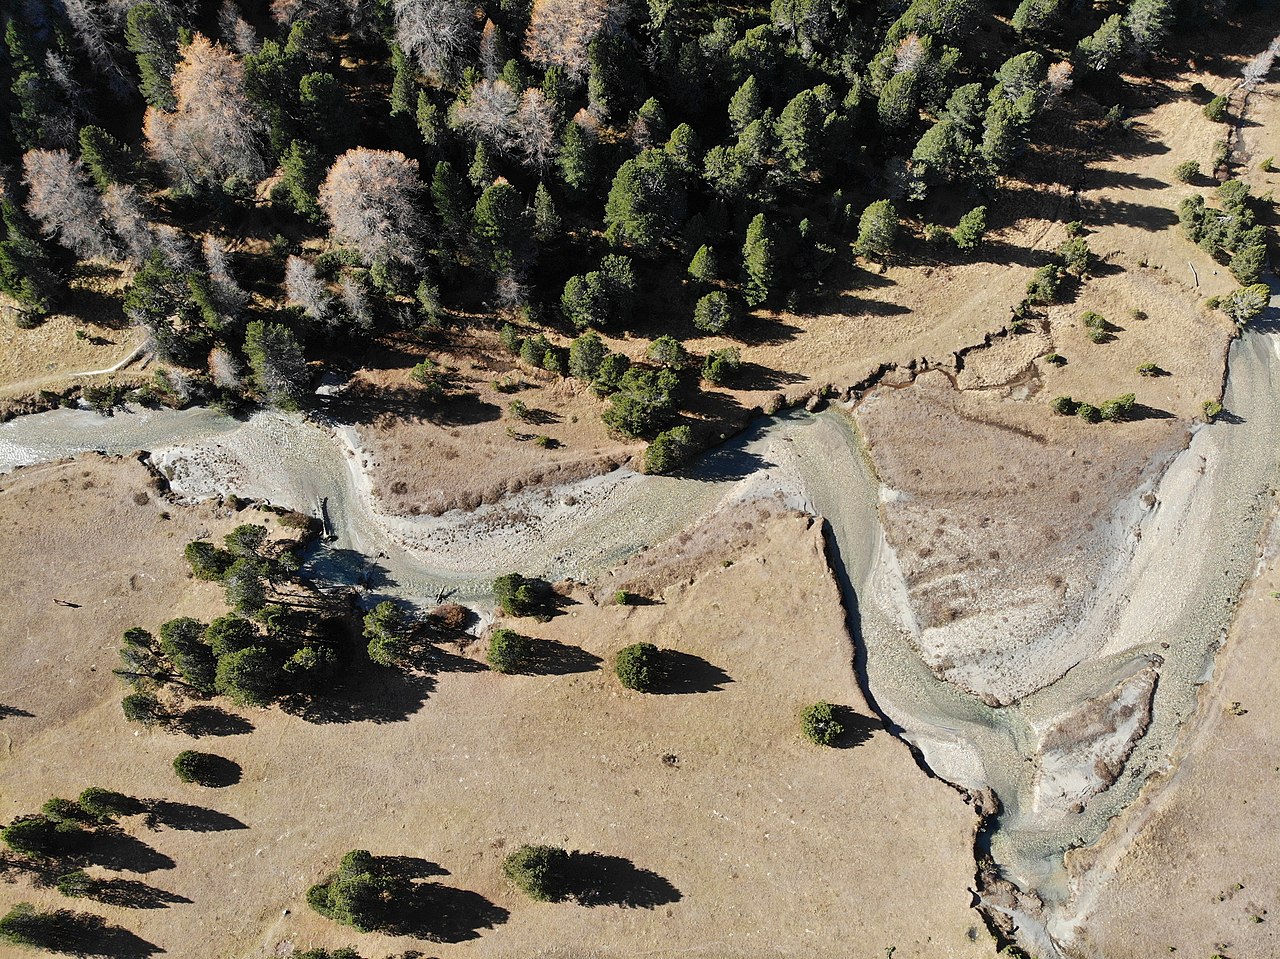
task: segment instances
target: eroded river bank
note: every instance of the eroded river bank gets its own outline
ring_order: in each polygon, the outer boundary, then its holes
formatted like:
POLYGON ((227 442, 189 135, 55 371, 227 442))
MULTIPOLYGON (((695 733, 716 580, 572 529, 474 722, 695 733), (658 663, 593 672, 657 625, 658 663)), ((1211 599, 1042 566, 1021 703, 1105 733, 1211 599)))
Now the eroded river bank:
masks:
POLYGON ((1234 603, 1254 567, 1258 537, 1269 513, 1280 439, 1279 341, 1273 327, 1258 327, 1233 344, 1225 404, 1231 416, 1197 431, 1150 489, 1134 490, 1112 523, 1113 577, 1100 584, 1083 620, 1069 628, 1091 637, 1079 662, 1055 682, 1010 706, 998 708, 936 676, 913 645, 914 615, 880 522, 882 488, 847 417, 839 411, 765 419, 678 477, 650 477, 623 470, 555 489, 531 490, 474 512, 410 518, 379 514, 348 431, 267 412, 242 423, 206 410, 124 413, 105 419, 89 411, 66 410, 20 418, 0 427, 0 470, 98 449, 112 453, 146 449, 180 496, 234 493, 314 513, 323 504, 337 538, 310 560, 318 572, 364 583, 371 599, 389 594, 427 605, 444 592, 483 607, 493 574, 514 569, 551 578, 595 579, 629 554, 668 538, 729 504, 761 496, 780 496, 786 505, 822 516, 829 523, 829 553, 845 597, 862 681, 869 697, 933 773, 967 791, 992 790, 1000 804, 978 852, 990 858, 984 888, 989 915, 1005 918, 1021 943, 1045 955, 1073 953, 1077 898, 1090 877, 1068 878, 1063 852, 1093 842, 1168 759, 1231 620, 1234 603))

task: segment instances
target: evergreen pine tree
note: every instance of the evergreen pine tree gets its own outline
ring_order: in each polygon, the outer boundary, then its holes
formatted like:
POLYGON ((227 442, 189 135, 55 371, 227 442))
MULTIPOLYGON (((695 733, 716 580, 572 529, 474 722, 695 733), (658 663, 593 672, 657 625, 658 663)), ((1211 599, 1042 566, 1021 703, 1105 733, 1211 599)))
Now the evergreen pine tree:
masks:
POLYGON ((425 90, 419 90, 415 117, 419 132, 425 145, 431 150, 439 150, 443 147, 444 127, 440 111, 425 90))
POLYGON ((594 170, 592 144, 587 134, 578 123, 571 121, 566 125, 562 138, 558 162, 562 177, 567 186, 577 190, 587 190, 592 182, 594 170))
POLYGON ((349 138, 351 118, 345 91, 336 77, 327 72, 313 72, 304 75, 299 82, 299 103, 303 128, 319 148, 331 156, 341 151, 342 144, 349 138))
POLYGON ((479 141, 476 145, 471 165, 468 170, 468 179, 474 188, 483 190, 493 183, 495 176, 489 157, 488 151, 483 141, 479 141))
POLYGON ((20 303, 26 312, 38 316, 46 315, 55 303, 59 285, 53 261, 42 244, 36 227, 19 208, 8 199, 0 199, 0 220, 3 224, 3 237, 0 241, 0 290, 20 303))
POLYGON ((760 118, 763 112, 763 104, 758 81, 753 73, 738 89, 731 98, 728 107, 728 113, 731 125, 735 133, 740 135, 749 123, 760 118))
POLYGON ((823 122, 823 114, 817 99, 812 90, 804 90, 795 96, 783 110, 777 125, 777 133, 781 149, 793 175, 800 176, 812 171, 817 163, 817 148, 823 122))
POLYGON ((776 270, 775 255, 775 243, 764 213, 758 213, 751 221, 747 231, 743 252, 743 267, 746 278, 744 293, 747 305, 755 306, 765 301, 773 291, 776 270))
POLYGON ((510 269, 524 246, 524 205, 516 188, 504 179, 492 184, 484 191, 476 205, 473 216, 474 232, 489 250, 492 266, 498 271, 510 269))
POLYGON ((148 104, 166 111, 176 110, 177 104, 172 87, 172 76, 179 57, 179 25, 171 18, 167 7, 163 8, 151 3, 143 2, 130 7, 126 18, 125 45, 136 57, 140 77, 139 90, 148 104))
POLYGON ((324 173, 319 154, 315 147, 306 141, 294 139, 281 157, 282 186, 287 193, 290 206, 300 215, 313 222, 324 220, 316 198, 324 173))
POLYGON ((535 192, 533 207, 534 234, 540 242, 547 243, 555 240, 560 231, 561 219, 556 209, 550 193, 544 183, 539 182, 535 192))
POLYGON ((688 267, 688 273, 690 277, 702 283, 713 283, 718 277, 718 272, 716 259, 714 251, 709 245, 703 244, 696 251, 688 267))
POLYGON ((449 161, 443 160, 437 163, 434 169, 430 190, 434 207, 449 232, 458 233, 466 224, 466 216, 470 205, 466 195, 465 185, 449 161))
POLYGON ((97 126, 87 125, 80 130, 79 137, 81 160, 100 193, 105 192, 110 185, 128 182, 131 178, 133 164, 126 147, 108 132, 97 126))
POLYGON ((646 149, 638 156, 623 163, 616 174, 608 196, 605 212, 606 235, 614 245, 630 243, 642 252, 653 253, 663 243, 675 235, 684 221, 687 203, 683 177, 672 158, 659 149, 646 149))
POLYGON ((897 214, 890 200, 880 200, 867 205, 860 218, 858 235, 856 243, 858 251, 862 256, 885 257, 892 249, 898 225, 897 214))
POLYGON ((391 48, 391 65, 393 72, 393 80, 390 93, 390 109, 393 117, 410 115, 416 108, 415 81, 412 67, 399 45, 392 43, 391 48))
POLYGON ((247 325, 244 348, 258 388, 268 402, 285 409, 295 409, 306 383, 307 373, 304 354, 292 332, 285 325, 257 320, 247 325))

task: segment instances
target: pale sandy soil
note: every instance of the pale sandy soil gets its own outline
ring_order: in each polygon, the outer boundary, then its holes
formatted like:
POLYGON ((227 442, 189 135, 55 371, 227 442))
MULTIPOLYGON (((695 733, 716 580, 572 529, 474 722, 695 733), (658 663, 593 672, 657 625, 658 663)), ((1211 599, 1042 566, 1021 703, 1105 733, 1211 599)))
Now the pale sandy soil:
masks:
MULTIPOLYGON (((1005 337, 967 355, 954 385, 935 372, 905 389, 880 388, 860 403, 857 414, 888 495, 883 511, 889 543, 896 548, 912 605, 921 651, 939 674, 994 701, 1011 702, 1054 680, 1087 653, 1059 634, 1060 624, 1078 619, 1131 518, 1116 511, 1137 489, 1155 480, 1185 439, 1205 400, 1219 396, 1231 323, 1202 307, 1202 297, 1235 288, 1227 271, 1182 237, 1173 211, 1184 194, 1212 192, 1207 177, 1200 186, 1174 185, 1172 166, 1222 135, 1188 91, 1197 80, 1226 88, 1227 80, 1190 73, 1160 87, 1112 158, 1088 166, 1076 206, 1099 264, 1068 302, 1051 306, 1026 334, 1005 337), (1050 413, 1049 400, 1063 394, 1094 404, 1132 391, 1138 398, 1138 418, 1133 422, 1095 425, 1050 413), (1085 309, 1100 312, 1116 327, 1110 343, 1088 341, 1080 316, 1085 309), (1137 366, 1152 361, 1169 375, 1140 377, 1137 366), (1063 367, 1043 361, 1049 351, 1067 358, 1063 367), (1201 284, 1195 288, 1188 261, 1195 265, 1201 284)), ((1046 234, 1049 249, 1066 237, 1060 225, 1046 234)))
MULTIPOLYGON (((1138 803, 1114 824, 1099 843, 1068 858, 1080 897, 1076 951, 1081 956, 1103 955, 1116 959, 1164 954, 1175 956, 1270 956, 1280 951, 1273 920, 1280 907, 1280 876, 1271 839, 1280 827, 1273 799, 1280 754, 1275 733, 1280 721, 1275 695, 1278 680, 1274 652, 1280 625, 1276 595, 1280 590, 1280 527, 1273 522, 1263 561, 1243 600, 1211 681, 1200 690, 1200 714, 1189 723, 1170 764, 1171 772, 1149 784, 1138 803)), ((1280 152, 1280 101, 1273 81, 1249 99, 1250 124, 1241 129, 1236 156, 1246 164, 1239 173, 1259 195, 1280 184, 1280 175, 1260 170, 1259 160, 1280 152)))
POLYGON ((1202 693, 1202 711, 1180 751, 1175 774, 1166 782, 1152 785, 1152 797, 1115 824, 1098 849, 1080 857, 1080 864, 1096 860, 1109 863, 1090 896, 1092 909, 1083 917, 1080 956, 1104 955, 1112 959, 1144 959, 1153 955, 1259 957, 1280 953, 1275 917, 1280 916, 1280 862, 1276 860, 1274 838, 1280 830, 1280 814, 1274 801, 1276 778, 1280 771, 1280 703, 1275 694, 1280 675, 1274 652, 1280 640, 1280 569, 1274 540, 1264 569, 1248 591, 1213 681, 1202 693))
MULTIPOLYGON (((186 957, 281 956, 310 946, 356 944, 365 956, 414 947, 439 956, 619 955, 802 956, 833 954, 858 941, 877 954, 894 945, 897 957, 988 956, 993 947, 971 906, 973 812, 954 790, 923 775, 902 745, 867 720, 859 746, 819 749, 799 738, 796 713, 823 697, 868 715, 850 669, 851 648, 818 529, 810 518, 748 510, 721 516, 732 537, 701 532, 640 559, 655 603, 638 607, 599 606, 582 590, 564 614, 543 625, 521 620, 510 625, 610 662, 618 647, 643 638, 686 653, 692 691, 650 695, 624 691, 604 669, 561 675, 503 676, 479 669, 481 642, 447 660, 448 668, 414 680, 370 677, 362 697, 378 718, 315 724, 274 710, 240 711, 256 729, 246 734, 202 738, 130 727, 118 711, 121 688, 110 672, 120 629, 185 613, 207 617, 217 612, 216 588, 183 579, 177 551, 199 525, 220 531, 209 507, 171 507, 167 522, 132 501, 141 468, 82 461, 12 473, 0 493, 4 550, 24 602, 1 609, 3 635, 23 637, 17 655, 0 659, 3 816, 8 817, 94 784, 202 807, 215 826, 207 832, 129 823, 129 831, 159 854, 123 875, 190 900, 159 909, 130 910, 77 901, 172 954, 186 957), (356 934, 308 911, 303 893, 353 847, 429 860, 448 872, 432 881, 483 896, 492 926, 458 945, 356 934), (657 875, 653 908, 531 903, 506 885, 499 871, 504 853, 526 840, 621 856, 657 875), (178 750, 195 744, 240 763, 243 781, 219 791, 179 785, 168 765, 178 750), (87 469, 96 486, 79 494, 84 509, 49 510, 87 469), (53 607, 46 592, 85 603, 80 611, 53 607), (39 549, 18 549, 39 525, 39 549)), ((22 899, 62 906, 56 892, 22 885, 4 887, 1 905, 22 899)))

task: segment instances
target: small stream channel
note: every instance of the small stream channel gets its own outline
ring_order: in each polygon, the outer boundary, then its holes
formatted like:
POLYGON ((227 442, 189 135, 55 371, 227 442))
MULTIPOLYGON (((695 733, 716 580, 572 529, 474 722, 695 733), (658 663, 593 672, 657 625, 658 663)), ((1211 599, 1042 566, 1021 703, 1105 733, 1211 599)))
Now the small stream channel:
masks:
MULTIPOLYGON (((323 497, 337 539, 308 560, 313 573, 367 585, 370 598, 395 595, 426 605, 442 593, 483 606, 493 574, 513 568, 554 578, 593 579, 622 559, 691 525, 727 500, 783 489, 788 504, 825 517, 832 563, 847 607, 860 679, 870 701, 931 771, 963 788, 992 787, 1003 808, 982 838, 980 847, 1016 885, 1034 890, 1048 902, 1048 921, 1026 921, 1029 943, 1047 955, 1059 954, 1055 941, 1070 934, 1064 850, 1096 841, 1109 820, 1133 801, 1144 782, 1166 763, 1179 727, 1196 706, 1196 692, 1230 624, 1234 602, 1253 567, 1256 541, 1268 513, 1280 446, 1280 338, 1274 325, 1260 325, 1231 346, 1225 422, 1200 429, 1178 460, 1212 459, 1216 469, 1196 489, 1214 534, 1208 555, 1145 555, 1141 541, 1134 553, 1135 591, 1160 589, 1161 566, 1189 565, 1163 622, 1144 624, 1142 642, 1076 668, 1055 684, 1010 707, 995 708, 933 675, 899 626, 875 605, 871 586, 885 555, 878 509, 880 487, 848 417, 839 411, 765 418, 678 477, 648 477, 624 470, 555 490, 541 505, 554 522, 512 534, 499 503, 484 522, 460 513, 392 520, 373 515, 357 456, 339 433, 296 417, 264 412, 242 422, 206 409, 126 412, 107 418, 86 410, 57 410, 0 423, 0 471, 92 450, 119 453, 149 449, 154 463, 172 469, 174 491, 190 496, 237 493, 312 513, 323 497), (1080 702, 1105 693, 1158 650, 1164 661, 1151 726, 1117 783, 1068 820, 1041 821, 1030 801, 1035 731, 1080 702), (498 537, 493 550, 503 561, 470 568, 448 560, 451 540, 465 556, 482 555, 483 537, 498 537), (404 536, 445 534, 433 564, 399 545, 404 536)), ((1143 522, 1157 522, 1159 506, 1143 522)))

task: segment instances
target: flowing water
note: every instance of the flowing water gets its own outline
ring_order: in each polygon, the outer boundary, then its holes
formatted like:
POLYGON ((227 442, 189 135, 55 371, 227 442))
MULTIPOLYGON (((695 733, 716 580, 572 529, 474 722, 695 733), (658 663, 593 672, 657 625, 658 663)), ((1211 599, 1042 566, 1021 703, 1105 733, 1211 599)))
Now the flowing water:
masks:
POLYGON ((1166 609, 1160 622, 1120 623, 1122 633, 1137 639, 1073 670, 1053 685, 1010 707, 994 708, 933 675, 894 619, 876 605, 872 583, 885 575, 886 552, 878 514, 880 487, 848 418, 839 411, 768 418, 701 460, 681 477, 646 477, 624 469, 548 493, 523 494, 519 511, 506 504, 438 517, 388 518, 374 514, 357 453, 338 431, 296 417, 263 413, 241 422, 204 409, 120 413, 108 419, 84 410, 59 410, 0 423, 0 471, 92 450, 122 453, 146 448, 180 494, 235 493, 314 513, 322 501, 337 538, 310 558, 313 571, 367 585, 371 598, 395 594, 423 604, 445 592, 477 602, 485 599, 494 573, 515 568, 527 573, 590 580, 629 554, 683 530, 726 501, 769 493, 826 518, 831 557, 849 612, 860 678, 872 703, 935 773, 965 788, 991 786, 1003 807, 985 841, 1002 872, 1024 889, 1034 889, 1049 902, 1049 918, 1030 943, 1051 954, 1071 934, 1063 852, 1095 841, 1110 819, 1132 802, 1144 782, 1166 763, 1179 727, 1196 706, 1196 691, 1229 625, 1235 599, 1253 567, 1256 541, 1268 512, 1280 445, 1280 340, 1274 326, 1260 325, 1232 345, 1224 421, 1201 429, 1165 474, 1131 561, 1133 609, 1166 609), (1076 817, 1044 819, 1031 801, 1032 762, 1039 730, 1080 702, 1104 694, 1158 652, 1163 662, 1152 722, 1119 780, 1076 817), (1169 550, 1167 502, 1178 503, 1210 534, 1183 549, 1169 550))

